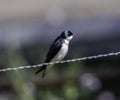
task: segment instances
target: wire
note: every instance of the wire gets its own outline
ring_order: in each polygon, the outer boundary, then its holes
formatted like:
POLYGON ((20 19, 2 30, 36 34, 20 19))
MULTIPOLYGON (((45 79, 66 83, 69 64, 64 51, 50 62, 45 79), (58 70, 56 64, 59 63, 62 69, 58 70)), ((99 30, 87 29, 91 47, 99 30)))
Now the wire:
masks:
POLYGON ((40 67, 44 65, 51 65, 61 63, 66 63, 79 61, 88 60, 100 58, 112 56, 115 56, 120 55, 120 52, 114 52, 116 53, 113 52, 111 53, 105 54, 101 54, 94 56, 85 57, 72 59, 68 60, 57 61, 48 63, 43 63, 35 65, 23 66, 11 68, 0 69, 0 72, 12 71, 15 70, 26 69, 33 68, 40 67))

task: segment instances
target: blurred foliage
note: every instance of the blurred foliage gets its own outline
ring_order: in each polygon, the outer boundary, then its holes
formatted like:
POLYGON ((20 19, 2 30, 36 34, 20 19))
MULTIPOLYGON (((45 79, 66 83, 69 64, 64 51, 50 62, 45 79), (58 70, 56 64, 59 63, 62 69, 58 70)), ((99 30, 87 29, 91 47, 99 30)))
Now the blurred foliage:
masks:
MULTIPOLYGON (((12 71, 7 73, 9 78, 10 78, 11 83, 12 81, 13 88, 17 95, 17 98, 14 100, 34 100, 34 95, 29 88, 28 83, 27 81, 29 80, 25 77, 26 75, 25 71, 20 72, 22 71, 12 71)), ((19 65, 20 66, 21 64, 25 64, 25 60, 24 59, 21 55, 20 52, 17 52, 13 50, 10 50, 6 53, 8 53, 9 63, 8 61, 8 66, 10 66, 15 67, 19 65)))
MULTIPOLYGON (((115 75, 119 75, 119 71, 116 73, 112 66, 113 65, 117 67, 119 59, 114 59, 117 57, 108 57, 110 58, 96 59, 79 62, 74 62, 62 64, 56 64, 52 66, 49 66, 46 77, 42 79, 40 76, 40 74, 36 76, 35 77, 34 73, 37 69, 38 68, 32 69, 27 69, 15 71, 10 71, 2 73, 3 77, 7 77, 2 80, 7 80, 2 82, 4 83, 0 85, 0 93, 2 93, 2 97, 0 94, 0 100, 5 100, 7 99, 2 99, 5 94, 5 98, 9 98, 6 100, 97 100, 95 99, 100 100, 97 98, 103 98, 112 96, 112 98, 116 98, 115 97, 114 93, 116 93, 118 97, 120 91, 119 90, 119 78, 115 75), (111 71, 113 71, 113 74, 111 74, 111 71), (11 93, 11 97, 9 93, 9 91, 11 93)), ((39 48, 34 45, 34 46, 26 48, 14 49, 6 49, 2 51, 1 50, 6 57, 0 59, 2 59, 1 61, 1 65, 4 65, 8 67, 13 67, 25 65, 30 65, 35 64, 42 63, 44 56, 44 55, 47 51, 46 48, 39 48), (6 63, 5 62, 5 58, 7 58, 6 63), (4 62, 2 62, 3 59, 4 62)), ((80 57, 82 53, 78 54, 77 56, 80 57)), ((76 57, 76 55, 71 54, 73 55, 72 58, 76 57)), ((69 59, 69 55, 68 58, 66 59, 69 59)), ((2 76, 1 77, 0 79, 2 79, 2 76)))
MULTIPOLYGON (((113 86, 113 89, 109 88, 103 88, 108 84, 104 85, 108 79, 109 76, 110 76, 110 81, 115 76, 109 75, 109 72, 105 72, 103 73, 102 69, 104 69, 103 64, 107 66, 110 64, 115 66, 115 64, 117 60, 114 61, 113 57, 109 58, 105 58, 82 62, 76 62, 61 64, 56 64, 52 66, 49 66, 46 77, 42 79, 39 75, 35 76, 34 73, 37 69, 27 69, 15 71, 9 71, 1 74, 3 75, 7 74, 7 79, 3 79, 9 81, 5 84, 9 84, 12 96, 7 95, 9 92, 6 86, 6 90, 3 89, 5 92, 0 91, 1 93, 6 94, 5 98, 6 97, 10 100, 96 100, 97 97, 102 98, 102 96, 104 96, 101 91, 103 90, 103 91, 107 89, 111 91, 115 91, 113 86), (99 67, 101 64, 101 69, 99 68, 95 68, 98 63, 99 67), (99 96, 100 92, 102 94, 99 96), (110 63, 106 62, 111 61, 110 63), (106 75, 106 77, 103 76, 106 75)), ((42 58, 45 58, 43 54, 45 54, 45 52, 47 52, 45 48, 36 48, 34 46, 31 48, 11 49, 7 49, 0 52, 4 52, 4 54, 8 60, 7 60, 6 64, 2 63, 0 64, 2 64, 9 67, 14 67, 24 65, 35 64, 43 62, 42 58), (42 54, 38 51, 44 52, 42 54), (42 55, 41 56, 38 57, 38 55, 42 55)), ((114 93, 110 93, 109 95, 114 97, 114 93)), ((115 92, 119 93, 119 89, 115 92)), ((109 94, 105 92, 107 96, 109 94)), ((1 86, 0 84, 0 88, 1 90, 1 86)), ((4 100, 6 99, 2 99, 0 100, 4 100)), ((5 59, 4 57, 3 62, 5 59)), ((0 98, 2 98, 1 95, 0 98)), ((111 68, 113 67, 108 67, 111 68)))

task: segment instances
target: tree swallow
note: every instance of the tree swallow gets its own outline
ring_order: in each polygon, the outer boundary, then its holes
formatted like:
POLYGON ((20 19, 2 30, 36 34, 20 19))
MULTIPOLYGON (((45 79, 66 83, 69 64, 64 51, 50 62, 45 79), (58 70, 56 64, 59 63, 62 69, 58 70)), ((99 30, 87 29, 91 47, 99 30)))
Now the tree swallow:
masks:
MULTIPOLYGON (((56 38, 52 45, 51 46, 47 54, 46 59, 44 62, 44 63, 48 63, 52 61, 61 61, 66 55, 68 51, 69 43, 70 41, 73 37, 73 33, 67 30, 63 32, 62 32, 60 36, 56 38)), ((43 65, 35 74, 39 74, 37 73, 42 72, 42 77, 44 77, 46 73, 46 71, 47 65, 43 65)))

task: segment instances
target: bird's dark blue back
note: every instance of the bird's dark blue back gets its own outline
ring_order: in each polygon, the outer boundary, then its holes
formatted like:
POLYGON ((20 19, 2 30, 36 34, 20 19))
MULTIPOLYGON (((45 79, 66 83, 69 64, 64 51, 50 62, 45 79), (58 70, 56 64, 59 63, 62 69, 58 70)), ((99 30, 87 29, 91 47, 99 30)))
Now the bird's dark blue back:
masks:
POLYGON ((50 62, 58 52, 61 48, 63 41, 64 40, 60 37, 58 37, 58 39, 57 37, 51 46, 46 57, 45 63, 46 62, 50 62))

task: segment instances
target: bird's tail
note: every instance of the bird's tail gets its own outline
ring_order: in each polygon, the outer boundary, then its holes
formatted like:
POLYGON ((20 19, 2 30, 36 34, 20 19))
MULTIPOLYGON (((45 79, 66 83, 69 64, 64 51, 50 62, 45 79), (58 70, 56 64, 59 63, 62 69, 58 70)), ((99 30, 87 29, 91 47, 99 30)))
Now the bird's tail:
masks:
POLYGON ((42 76, 43 78, 46 74, 46 71, 47 65, 43 65, 39 70, 35 72, 35 76, 36 75, 41 72, 43 71, 42 76))

